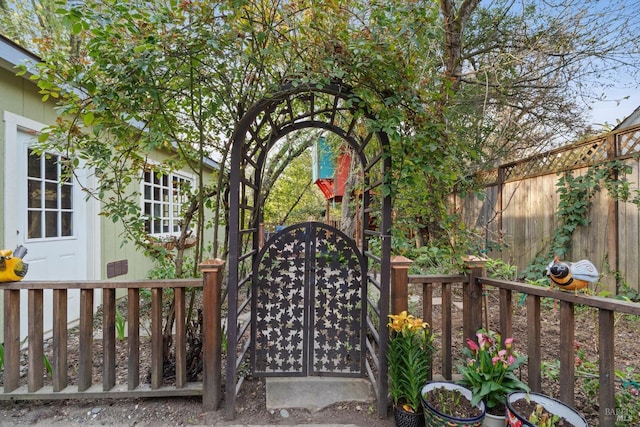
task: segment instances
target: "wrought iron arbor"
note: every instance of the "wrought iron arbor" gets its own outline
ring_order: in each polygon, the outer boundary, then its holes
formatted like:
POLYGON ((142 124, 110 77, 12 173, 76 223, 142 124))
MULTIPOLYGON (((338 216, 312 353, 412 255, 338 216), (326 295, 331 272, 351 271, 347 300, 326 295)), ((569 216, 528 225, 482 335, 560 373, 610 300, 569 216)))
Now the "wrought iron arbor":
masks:
MULTIPOLYGON (((387 375, 386 352, 388 339, 387 318, 389 309, 391 204, 387 179, 391 166, 388 136, 372 128, 372 118, 366 105, 343 84, 289 83, 276 92, 256 103, 241 119, 232 136, 232 145, 230 178, 228 315, 225 408, 228 417, 233 418, 235 414, 235 397, 241 388, 248 361, 253 372, 266 375, 283 373, 300 375, 318 372, 323 374, 368 376, 376 392, 379 414, 386 417, 387 395, 387 375), (311 233, 316 237, 311 249, 285 250, 285 254, 265 258, 259 247, 259 225, 262 219, 261 177, 269 151, 279 139, 292 132, 309 128, 321 129, 337 135, 349 146, 360 162, 362 184, 356 198, 361 216, 357 242, 348 243, 334 230, 317 223, 295 226, 278 235, 283 245, 306 240, 303 233, 311 233), (297 339, 291 329, 275 330, 272 316, 285 321, 285 315, 272 307, 267 295, 283 291, 276 283, 268 283, 266 277, 276 271, 283 275, 282 263, 286 254, 291 277, 305 275, 304 270, 293 257, 302 253, 311 269, 328 268, 325 274, 316 275, 307 282, 315 285, 314 289, 292 291, 289 298, 298 299, 310 294, 323 299, 322 292, 339 293, 333 302, 323 304, 309 302, 314 319, 327 315, 351 331, 348 335, 353 342, 339 350, 335 347, 336 337, 326 329, 313 328, 314 322, 305 323, 310 329, 302 332, 312 339, 324 340, 323 344, 309 347, 314 351, 319 349, 320 358, 282 359, 277 347, 287 345, 290 350, 297 339), (332 276, 339 274, 342 278, 340 288, 331 288, 332 276), (328 315, 321 306, 334 308, 335 303, 347 305, 328 315), (348 275, 347 267, 362 271, 362 277, 348 275), (342 257, 337 264, 330 258, 340 251, 342 257), (326 292, 318 289, 318 280, 324 283, 326 292), (273 261, 281 264, 273 271, 273 261), (289 333, 287 342, 279 338, 289 333), (311 361, 308 367, 303 366, 305 360, 311 361), (353 282, 358 282, 359 289, 354 288, 353 282)), ((299 307, 288 305, 288 322, 300 317, 299 307)), ((310 350, 300 347, 302 353, 310 350)))

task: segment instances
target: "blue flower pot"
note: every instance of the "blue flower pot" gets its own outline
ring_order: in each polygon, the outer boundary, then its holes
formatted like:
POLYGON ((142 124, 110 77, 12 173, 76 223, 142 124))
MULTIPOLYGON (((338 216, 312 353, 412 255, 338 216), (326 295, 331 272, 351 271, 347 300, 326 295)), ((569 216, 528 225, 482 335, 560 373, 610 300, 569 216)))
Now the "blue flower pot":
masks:
POLYGON ((440 427, 444 426, 457 427, 478 427, 482 426, 486 411, 484 402, 479 402, 477 408, 481 411, 480 415, 470 418, 458 418, 442 412, 440 408, 433 407, 424 398, 425 394, 435 389, 455 390, 460 392, 464 398, 470 402, 472 398, 472 393, 469 389, 453 383, 445 382, 429 382, 422 388, 421 397, 424 411, 425 427, 440 427))
POLYGON ((584 417, 573 408, 558 400, 542 394, 533 392, 516 391, 507 395, 506 402, 506 410, 507 426, 512 427, 536 427, 528 419, 530 414, 520 414, 515 411, 512 404, 518 400, 526 398, 528 393, 530 401, 542 405, 546 411, 564 418, 576 427, 588 427, 588 424, 584 417))

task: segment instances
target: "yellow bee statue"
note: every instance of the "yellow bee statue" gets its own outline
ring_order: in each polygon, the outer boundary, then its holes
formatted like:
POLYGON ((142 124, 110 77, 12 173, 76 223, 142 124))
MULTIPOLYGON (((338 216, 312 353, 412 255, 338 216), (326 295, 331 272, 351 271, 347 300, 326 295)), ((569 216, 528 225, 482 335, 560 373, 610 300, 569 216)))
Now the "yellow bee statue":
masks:
POLYGON ((28 269, 28 264, 22 261, 28 250, 20 244, 15 251, 7 250, 0 250, 0 282, 13 282, 22 280, 26 276, 28 269))
POLYGON ((575 262, 563 262, 556 256, 552 262, 547 266, 547 273, 551 281, 551 285, 563 290, 572 290, 577 294, 578 289, 588 289, 589 283, 593 283, 599 281, 599 274, 594 264, 588 260, 582 260, 575 262))

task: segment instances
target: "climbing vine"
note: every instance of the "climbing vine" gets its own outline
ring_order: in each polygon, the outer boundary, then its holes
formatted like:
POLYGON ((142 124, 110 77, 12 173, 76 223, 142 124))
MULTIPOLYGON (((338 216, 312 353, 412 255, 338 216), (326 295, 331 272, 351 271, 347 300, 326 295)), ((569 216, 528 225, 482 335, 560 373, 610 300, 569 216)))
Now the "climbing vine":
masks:
POLYGON ((631 171, 631 166, 620 160, 590 166, 584 175, 575 176, 569 170, 562 173, 556 184, 559 201, 556 213, 558 220, 558 227, 554 230, 549 251, 544 255, 535 257, 523 272, 524 279, 540 277, 550 260, 556 255, 562 258, 569 253, 574 232, 580 227, 588 226, 591 221, 588 215, 592 198, 604 187, 612 198, 617 201, 631 202, 640 208, 640 189, 631 189, 629 182, 623 177, 631 171))

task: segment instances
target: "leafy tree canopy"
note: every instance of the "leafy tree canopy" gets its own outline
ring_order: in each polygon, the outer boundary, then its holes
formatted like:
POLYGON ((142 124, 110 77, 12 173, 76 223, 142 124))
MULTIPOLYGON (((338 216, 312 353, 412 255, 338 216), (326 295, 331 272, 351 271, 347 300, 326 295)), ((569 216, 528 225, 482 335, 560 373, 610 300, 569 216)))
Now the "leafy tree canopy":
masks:
MULTIPOLYGON (((240 118, 254 102, 272 93, 283 81, 314 82, 342 81, 371 106, 376 118, 374 128, 384 130, 391 138, 394 167, 390 190, 399 216, 396 233, 415 236, 419 246, 428 240, 440 240, 463 248, 462 239, 450 236, 463 232, 448 209, 447 196, 455 186, 474 188, 465 178, 470 172, 556 144, 559 135, 584 134, 584 100, 600 94, 589 87, 591 80, 623 73, 637 80, 638 54, 636 0, 603 7, 596 1, 567 1, 393 0, 328 0, 140 1, 92 0, 61 4, 50 26, 61 24, 60 40, 37 44, 43 60, 36 78, 44 96, 59 99, 60 122, 50 130, 48 144, 86 160, 101 180, 94 193, 101 197, 134 181, 136 171, 152 148, 170 147, 176 154, 164 168, 190 167, 201 174, 201 157, 211 156, 228 166, 228 138, 240 118)), ((105 213, 113 217, 136 221, 135 201, 123 193, 105 202, 105 213)), ((219 174, 215 205, 224 223, 223 197, 227 182, 224 174, 219 174)), ((3 2, 3 20, 25 2, 3 2)), ((264 181, 275 182, 285 169, 276 166, 264 181)))

